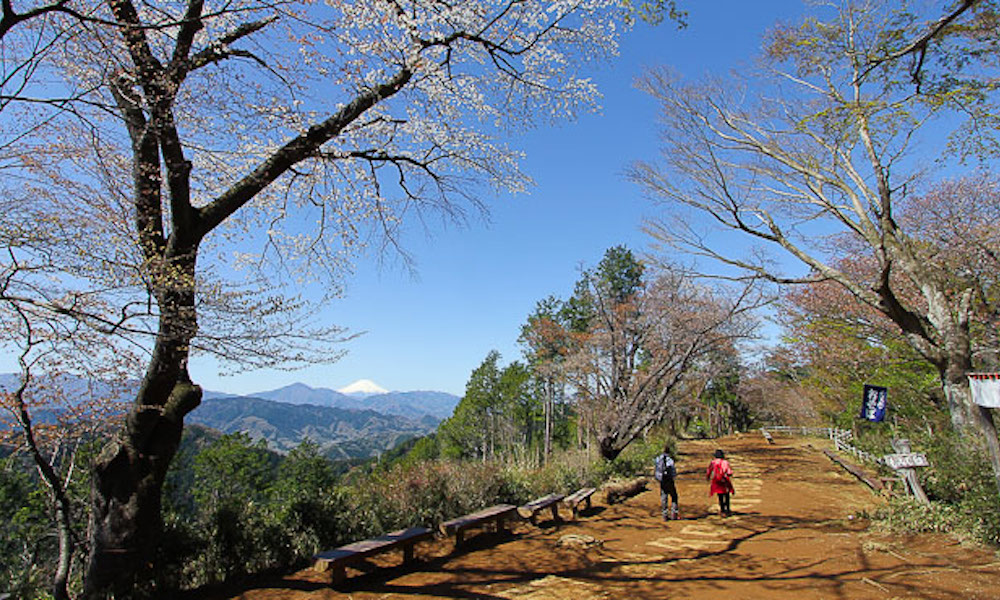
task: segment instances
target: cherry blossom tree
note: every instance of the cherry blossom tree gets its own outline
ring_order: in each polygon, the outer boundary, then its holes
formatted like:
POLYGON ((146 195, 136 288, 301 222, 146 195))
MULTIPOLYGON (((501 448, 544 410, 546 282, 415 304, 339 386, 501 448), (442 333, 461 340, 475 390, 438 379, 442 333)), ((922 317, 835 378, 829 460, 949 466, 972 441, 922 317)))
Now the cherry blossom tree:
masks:
POLYGON ((39 294, 26 270, 18 269, 22 289, 4 300, 64 315, 145 355, 145 374, 118 433, 94 466, 86 596, 131 592, 158 542, 162 480, 179 442, 185 416, 200 403, 201 391, 187 373, 191 353, 209 352, 237 367, 299 364, 336 358, 344 331, 315 318, 312 301, 335 297, 353 256, 371 243, 395 245, 406 222, 428 211, 461 222, 469 209, 484 210, 484 198, 498 190, 523 191, 530 182, 517 166, 521 155, 500 141, 510 129, 548 124, 594 108, 599 95, 582 68, 614 55, 617 31, 631 9, 621 3, 601 0, 428 2, 421 0, 333 1, 323 4, 289 1, 145 3, 113 0, 100 3, 75 2, 74 10, 89 17, 44 55, 46 86, 57 97, 70 99, 8 144, 11 176, 3 179, 5 201, 15 210, 0 218, 11 232, 22 223, 49 223, 60 236, 51 259, 65 293, 39 294), (306 292, 288 294, 289 284, 306 292))
MULTIPOLYGON (((121 380, 135 356, 123 349, 113 349, 99 333, 72 316, 51 311, 41 300, 55 289, 43 287, 45 263, 40 260, 33 261, 25 240, 10 240, 9 231, 0 230, 0 242, 8 252, 11 263, 0 266, 0 345, 15 352, 19 369, 14 380, 0 387, 0 443, 17 453, 25 454, 34 466, 51 506, 52 526, 57 545, 52 574, 52 597, 59 599, 69 599, 69 581, 86 522, 86 508, 70 490, 87 477, 87 466, 78 459, 78 449, 85 443, 108 433, 118 424, 123 408, 118 400, 124 391, 99 382, 121 380), (72 380, 70 373, 89 373, 91 380, 72 380)), ((37 241, 39 231, 30 234, 37 241)))

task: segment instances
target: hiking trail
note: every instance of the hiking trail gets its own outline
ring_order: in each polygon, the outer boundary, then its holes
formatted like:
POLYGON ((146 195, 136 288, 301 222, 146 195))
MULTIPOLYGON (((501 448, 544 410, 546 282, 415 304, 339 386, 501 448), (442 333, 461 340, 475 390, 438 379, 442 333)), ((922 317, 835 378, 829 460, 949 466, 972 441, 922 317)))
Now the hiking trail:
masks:
POLYGON ((525 522, 513 526, 513 535, 479 534, 454 553, 452 540, 440 540, 418 547, 416 562, 400 568, 397 555, 373 560, 380 567, 367 574, 352 570, 346 583, 331 588, 328 577, 309 569, 243 589, 193 595, 198 600, 363 600, 386 599, 591 600, 638 598, 704 600, 721 598, 775 600, 880 599, 1000 600, 1000 556, 989 550, 960 544, 956 539, 940 534, 901 536, 877 531, 863 515, 884 501, 822 454, 828 440, 779 436, 771 446, 760 435, 747 434, 720 440, 682 441, 677 462, 680 520, 663 522, 654 480, 648 491, 609 507, 599 491, 594 506, 575 522, 542 520, 537 528, 525 522), (704 472, 716 447, 724 449, 734 471, 733 516, 721 518, 715 498, 709 496, 704 472))

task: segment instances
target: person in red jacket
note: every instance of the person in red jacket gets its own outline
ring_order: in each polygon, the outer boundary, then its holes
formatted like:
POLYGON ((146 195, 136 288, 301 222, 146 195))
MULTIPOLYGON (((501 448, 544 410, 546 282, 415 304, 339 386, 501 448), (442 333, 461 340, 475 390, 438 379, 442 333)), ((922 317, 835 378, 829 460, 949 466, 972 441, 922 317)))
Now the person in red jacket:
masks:
POLYGON ((734 488, 731 480, 733 473, 730 464, 725 458, 724 453, 721 449, 717 449, 714 454, 714 458, 710 463, 707 470, 706 478, 710 483, 709 495, 718 494, 718 498, 721 515, 726 516, 731 515, 730 504, 730 495, 734 493, 734 488))

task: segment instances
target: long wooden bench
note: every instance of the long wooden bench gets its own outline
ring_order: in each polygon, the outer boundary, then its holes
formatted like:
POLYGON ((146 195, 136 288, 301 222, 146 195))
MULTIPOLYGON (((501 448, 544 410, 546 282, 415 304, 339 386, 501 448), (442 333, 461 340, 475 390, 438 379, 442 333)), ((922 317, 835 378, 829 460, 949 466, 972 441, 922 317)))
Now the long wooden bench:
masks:
POLYGON ((462 544, 465 530, 494 523, 497 533, 505 529, 504 521, 516 514, 517 507, 509 504, 497 505, 460 517, 446 521, 440 524, 440 531, 446 535, 454 534, 456 538, 456 545, 462 544))
POLYGON ((581 503, 584 503, 587 509, 591 508, 591 496, 595 493, 597 488, 591 487, 584 487, 567 497, 562 501, 572 510, 572 514, 574 521, 578 516, 578 512, 581 503))
POLYGON ((333 582, 343 581, 346 576, 345 567, 360 561, 370 556, 398 548, 403 549, 403 563, 409 562, 413 557, 414 546, 419 542, 432 539, 434 535, 433 530, 423 527, 415 527, 397 531, 378 537, 345 545, 335 549, 322 552, 314 555, 314 569, 321 572, 332 571, 333 582))
POLYGON ((565 497, 564 495, 552 493, 534 500, 520 507, 519 512, 522 517, 529 519, 532 524, 536 524, 536 515, 547 508, 551 508, 552 520, 560 520, 558 512, 558 505, 565 497))

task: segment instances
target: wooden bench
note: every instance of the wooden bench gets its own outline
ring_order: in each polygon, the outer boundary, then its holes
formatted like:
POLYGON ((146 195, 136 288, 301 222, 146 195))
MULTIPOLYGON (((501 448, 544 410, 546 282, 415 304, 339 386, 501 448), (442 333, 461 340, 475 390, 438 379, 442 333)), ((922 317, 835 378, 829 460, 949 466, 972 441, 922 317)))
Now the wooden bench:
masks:
POLYGON ((571 509, 574 521, 577 518, 580 504, 584 502, 587 509, 591 508, 591 496, 595 493, 597 488, 591 487, 582 488, 567 497, 562 501, 571 509))
POLYGON ((454 534, 456 538, 456 545, 462 544, 464 532, 468 529, 479 526, 484 526, 490 522, 494 523, 497 532, 504 530, 504 521, 517 513, 517 507, 513 505, 500 504, 460 517, 446 521, 440 524, 440 529, 443 534, 448 535, 454 534))
POLYGON ((552 493, 534 500, 520 507, 519 511, 522 517, 529 519, 532 524, 536 524, 536 517, 537 513, 549 507, 552 513, 552 519, 557 521, 560 520, 558 512, 558 503, 564 499, 565 495, 552 493))
POLYGON ((423 527, 416 527, 393 532, 386 535, 345 545, 335 549, 322 552, 314 555, 314 569, 321 572, 332 571, 333 582, 340 582, 346 578, 345 567, 349 565, 360 561, 370 556, 397 548, 403 548, 403 563, 412 560, 414 546, 419 542, 431 539, 434 535, 433 530, 423 527))

